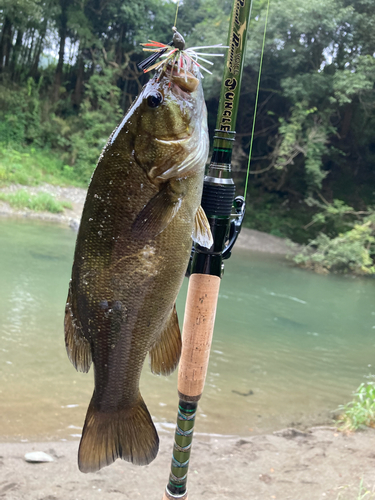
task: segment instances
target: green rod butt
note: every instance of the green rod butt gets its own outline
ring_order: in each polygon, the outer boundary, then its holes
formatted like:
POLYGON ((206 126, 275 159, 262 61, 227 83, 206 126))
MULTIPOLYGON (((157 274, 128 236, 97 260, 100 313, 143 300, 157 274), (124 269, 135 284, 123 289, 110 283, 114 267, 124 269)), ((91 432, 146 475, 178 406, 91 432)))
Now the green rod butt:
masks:
POLYGON ((180 399, 179 403, 176 429, 175 434, 172 460, 171 465, 171 471, 167 488, 167 493, 173 498, 178 498, 186 494, 187 489, 186 486, 194 428, 197 406, 198 402, 187 402, 180 399))

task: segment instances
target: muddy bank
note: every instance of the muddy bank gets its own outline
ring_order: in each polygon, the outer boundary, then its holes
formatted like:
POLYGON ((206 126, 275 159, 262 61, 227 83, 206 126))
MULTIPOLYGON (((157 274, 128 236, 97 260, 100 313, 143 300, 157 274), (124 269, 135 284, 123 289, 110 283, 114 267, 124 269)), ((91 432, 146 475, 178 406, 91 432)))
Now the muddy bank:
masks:
MULTIPOLYGON (((335 500, 354 500, 358 498, 360 480, 371 492, 375 484, 375 430, 371 429, 348 436, 338 433, 332 428, 313 428, 306 432, 289 429, 272 434, 247 438, 208 436, 196 436, 193 446, 189 478, 189 498, 196 500, 263 500, 267 499, 290 500, 312 500, 324 498, 335 500)), ((159 455, 153 463, 145 467, 138 467, 119 460, 114 464, 94 474, 83 474, 78 471, 76 463, 78 441, 37 443, 0 443, 0 497, 9 500, 71 500, 96 499, 114 500, 135 499, 161 500, 169 473, 172 447, 172 435, 162 435, 159 455), (54 462, 35 464, 26 462, 23 455, 31 451, 44 451, 54 458, 54 462)), ((374 498, 368 494, 365 498, 374 498)))
MULTIPOLYGON (((53 222, 68 225, 74 230, 78 230, 81 215, 86 195, 86 190, 82 188, 70 187, 60 187, 47 184, 34 187, 27 187, 18 185, 14 185, 0 189, 1 192, 13 193, 20 189, 25 189, 32 194, 36 194, 40 192, 44 192, 54 196, 59 202, 68 202, 72 205, 72 209, 65 209, 61 214, 54 214, 47 212, 37 212, 27 209, 15 209, 11 207, 6 202, 0 201, 0 216, 16 217, 43 220, 47 222, 53 222)), ((286 240, 269 234, 254 230, 243 228, 236 244, 236 248, 242 248, 254 251, 285 255, 294 253, 297 247, 286 240)))

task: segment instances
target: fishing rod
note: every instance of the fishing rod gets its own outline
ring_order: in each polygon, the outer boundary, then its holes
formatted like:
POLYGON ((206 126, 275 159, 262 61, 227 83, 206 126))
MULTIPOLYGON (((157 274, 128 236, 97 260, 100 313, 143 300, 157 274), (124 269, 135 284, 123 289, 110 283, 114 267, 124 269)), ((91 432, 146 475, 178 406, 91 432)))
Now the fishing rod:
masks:
POLYGON ((214 240, 213 246, 209 249, 194 244, 191 261, 188 269, 189 281, 182 335, 182 351, 178 375, 178 391, 179 399, 177 421, 169 480, 164 493, 163 500, 187 500, 187 480, 196 411, 204 387, 208 364, 220 285, 224 267, 223 260, 229 258, 234 244, 240 231, 245 211, 245 198, 240 196, 235 197, 235 185, 232 177, 231 166, 232 151, 235 139, 235 127, 238 108, 247 34, 251 14, 252 0, 234 0, 228 36, 228 49, 222 83, 221 95, 214 138, 212 157, 205 176, 202 199, 202 206, 206 213, 214 240))

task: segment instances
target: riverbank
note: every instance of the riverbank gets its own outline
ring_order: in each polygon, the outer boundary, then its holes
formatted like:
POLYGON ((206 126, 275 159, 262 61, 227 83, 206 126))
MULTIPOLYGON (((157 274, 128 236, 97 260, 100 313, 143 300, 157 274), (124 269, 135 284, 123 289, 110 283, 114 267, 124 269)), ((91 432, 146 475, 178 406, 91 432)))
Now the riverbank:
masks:
POLYGON ((74 229, 78 229, 86 194, 86 189, 75 187, 62 187, 49 184, 42 184, 38 186, 23 186, 14 184, 0 189, 0 192, 7 193, 14 193, 21 189, 26 191, 33 195, 41 193, 46 193, 52 196, 59 202, 66 202, 70 204, 72 208, 64 208, 63 212, 59 213, 53 213, 41 211, 34 211, 26 208, 18 209, 12 207, 6 202, 0 200, 0 217, 11 217, 29 219, 68 225, 74 229))
MULTIPOLYGON (((358 500, 360 480, 371 489, 375 484, 375 431, 370 429, 347 437, 328 427, 307 429, 298 427, 301 411, 313 415, 313 405, 326 405, 330 409, 347 400, 359 377, 366 373, 372 360, 371 342, 373 297, 368 282, 352 288, 340 280, 310 276, 304 278, 298 268, 285 274, 279 260, 269 256, 253 255, 248 259, 243 251, 244 258, 237 268, 235 255, 222 292, 217 332, 211 358, 214 368, 208 378, 207 391, 210 400, 202 401, 200 419, 209 421, 209 431, 242 415, 247 428, 280 414, 285 407, 292 416, 286 423, 275 423, 256 436, 229 437, 197 434, 194 442, 189 483, 191 500, 263 499, 300 500, 327 498, 334 500, 358 500), (268 430, 280 428, 289 424, 298 429, 271 434, 268 430), (259 311, 259 319, 248 311, 259 311), (347 386, 343 393, 339 386, 345 382, 347 386), (332 401, 332 395, 339 394, 338 401, 332 401), (228 402, 225 408, 221 404, 223 398, 228 402), (299 410, 293 406, 299 400, 299 410)), ((4 230, 4 252, 17 257, 14 261, 3 258, 4 294, 1 301, 7 313, 17 304, 23 304, 22 316, 16 309, 18 324, 9 322, 5 331, 10 333, 4 338, 2 399, 4 419, 19 429, 21 420, 26 426, 24 437, 30 437, 31 425, 38 425, 45 434, 52 413, 59 429, 64 427, 63 412, 72 411, 69 422, 74 433, 79 433, 83 417, 76 418, 77 403, 89 400, 92 388, 84 389, 84 382, 69 364, 65 374, 66 359, 61 328, 68 274, 60 264, 71 250, 56 252, 67 239, 73 246, 74 233, 64 229, 60 240, 58 234, 61 228, 53 227, 50 239, 42 224, 42 233, 33 234, 34 239, 26 239, 9 224, 8 233, 4 230), (41 281, 41 289, 31 289, 28 284, 41 281), (55 295, 61 275, 63 293, 55 295), (20 243, 27 251, 17 254, 17 247, 20 243), (17 324, 11 331, 9 324, 17 324), (35 366, 39 374, 35 380, 35 366), (17 243, 10 246, 13 237, 17 243)), ((116 500, 140 498, 160 499, 168 476, 173 435, 161 432, 161 449, 158 457, 149 467, 139 468, 120 462, 93 475, 82 475, 76 468, 78 441, 0 443, 0 497, 9 500, 42 500, 91 499, 116 500), (54 458, 54 462, 42 464, 25 463, 23 456, 29 451, 45 451, 54 458)), ((144 385, 151 394, 144 398, 155 408, 160 405, 167 423, 175 420, 175 407, 170 418, 165 380, 145 374, 144 385)), ((308 425, 329 422, 324 418, 310 418, 308 425)), ((227 428, 216 432, 241 433, 227 428)), ((251 232, 245 230, 241 237, 251 237, 251 232)), ((270 248, 269 242, 254 249, 270 248)), ((257 241, 270 236, 259 233, 257 241)), ((66 258, 66 269, 72 265, 66 258)), ((18 224, 28 229, 33 225, 18 224)))
MULTIPOLYGON (((13 208, 7 203, 0 200, 0 216, 9 217, 25 218, 61 224, 65 225, 69 225, 72 229, 77 230, 79 226, 82 211, 86 195, 86 190, 82 188, 72 187, 61 187, 48 184, 44 184, 37 186, 22 186, 14 184, 5 188, 1 188, 0 192, 9 193, 14 193, 20 189, 25 189, 32 195, 40 193, 47 193, 54 197, 58 202, 69 202, 72 208, 64 208, 63 213, 38 212, 27 209, 17 209, 13 208)), ((236 243, 236 248, 241 248, 253 251, 282 255, 294 253, 297 246, 292 244, 287 240, 268 234, 259 231, 243 228, 236 243)))
MULTIPOLYGON (((267 499, 288 500, 316 500, 324 498, 335 500, 358 500, 361 480, 365 489, 372 492, 365 499, 375 498, 375 470, 375 430, 371 429, 346 436, 330 427, 315 427, 304 433, 291 428, 271 434, 245 438, 196 435, 193 446, 189 478, 189 498, 196 500, 263 500, 267 499)), ((81 474, 76 466, 78 441, 33 443, 0 443, 0 497, 9 500, 88 500, 102 499, 109 500, 139 499, 160 500, 169 474, 173 436, 162 434, 159 455, 149 466, 139 467, 120 461, 94 474, 81 474), (47 463, 27 463, 24 459, 25 452, 42 451, 48 453, 55 461, 47 463)))

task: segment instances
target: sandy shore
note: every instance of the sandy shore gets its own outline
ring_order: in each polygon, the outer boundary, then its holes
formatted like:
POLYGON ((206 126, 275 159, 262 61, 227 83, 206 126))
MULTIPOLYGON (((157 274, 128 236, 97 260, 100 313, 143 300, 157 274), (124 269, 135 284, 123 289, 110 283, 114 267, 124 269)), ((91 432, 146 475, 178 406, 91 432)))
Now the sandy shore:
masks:
MULTIPOLYGON (((11 207, 6 202, 0 201, 0 216, 36 219, 68 225, 74 230, 78 230, 81 215, 86 195, 86 190, 81 188, 69 187, 60 187, 47 184, 34 187, 27 187, 18 185, 14 185, 0 189, 3 192, 14 192, 20 189, 27 189, 31 194, 35 194, 39 192, 45 192, 50 194, 60 201, 66 201, 71 203, 72 209, 65 209, 63 213, 59 214, 54 214, 47 212, 36 212, 26 209, 18 210, 11 207)), ((298 246, 292 246, 287 240, 255 230, 243 228, 236 243, 236 248, 241 248, 253 251, 263 252, 282 255, 292 254, 298 246)))
MULTIPOLYGON (((369 494, 365 497, 358 496, 361 479, 365 488, 374 492, 375 478, 375 430, 369 430, 346 436, 331 428, 317 427, 303 433, 297 430, 289 429, 272 434, 247 438, 205 437, 197 435, 194 440, 189 475, 189 500, 263 500, 267 499, 290 500, 340 499, 347 500, 369 499, 374 497, 369 494)), ((139 499, 161 500, 169 473, 173 437, 162 435, 159 455, 153 463, 145 467, 138 467, 119 460, 114 464, 94 474, 83 474, 78 471, 76 461, 78 442, 18 443, 0 443, 0 497, 9 500, 66 500, 101 499, 110 500, 139 499), (34 464, 24 461, 24 454, 31 451, 44 451, 54 458, 54 462, 34 464)))

